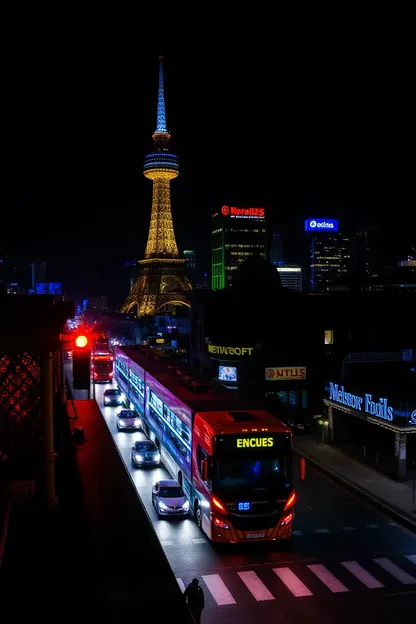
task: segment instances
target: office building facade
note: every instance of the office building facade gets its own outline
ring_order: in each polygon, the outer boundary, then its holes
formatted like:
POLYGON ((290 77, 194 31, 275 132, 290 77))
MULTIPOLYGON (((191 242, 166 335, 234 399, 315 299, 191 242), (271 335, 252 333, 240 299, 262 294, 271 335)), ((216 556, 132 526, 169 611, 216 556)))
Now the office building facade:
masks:
POLYGON ((302 280, 303 282, 302 268, 301 266, 292 264, 279 264, 276 268, 279 274, 282 286, 285 288, 298 292, 302 292, 302 280))
POLYGON ((212 290, 219 290, 231 286, 232 282, 233 271, 249 256, 256 252, 262 255, 266 260, 267 248, 267 239, 266 212, 264 208, 242 208, 223 206, 219 212, 214 214, 212 218, 212 290))

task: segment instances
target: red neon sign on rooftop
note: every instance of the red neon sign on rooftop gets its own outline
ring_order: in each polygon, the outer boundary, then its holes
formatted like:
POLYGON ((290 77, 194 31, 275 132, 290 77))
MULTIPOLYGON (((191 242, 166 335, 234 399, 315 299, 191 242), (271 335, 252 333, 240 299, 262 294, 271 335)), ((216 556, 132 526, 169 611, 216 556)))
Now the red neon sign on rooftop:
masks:
POLYGON ((265 208, 241 208, 234 207, 224 206, 220 209, 223 216, 227 216, 255 218, 261 218, 265 216, 265 208))

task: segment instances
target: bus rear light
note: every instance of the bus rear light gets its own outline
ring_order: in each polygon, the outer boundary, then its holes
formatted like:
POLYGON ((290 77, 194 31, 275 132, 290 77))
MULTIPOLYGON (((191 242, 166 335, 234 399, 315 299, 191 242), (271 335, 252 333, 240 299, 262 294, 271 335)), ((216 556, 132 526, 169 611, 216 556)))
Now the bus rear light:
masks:
POLYGON ((283 526, 289 524, 292 520, 294 516, 294 514, 292 513, 290 513, 281 519, 280 525, 283 526))
POLYGON ((214 496, 212 496, 211 503, 212 501, 212 506, 219 510, 221 512, 225 514, 227 514, 227 511, 223 503, 214 496))
POLYGON ((224 529, 229 529, 229 525, 225 523, 225 522, 216 517, 214 519, 214 525, 219 528, 224 529))
POLYGON ((284 512, 292 507, 293 507, 296 502, 296 494, 294 491, 288 498, 284 507, 284 512))

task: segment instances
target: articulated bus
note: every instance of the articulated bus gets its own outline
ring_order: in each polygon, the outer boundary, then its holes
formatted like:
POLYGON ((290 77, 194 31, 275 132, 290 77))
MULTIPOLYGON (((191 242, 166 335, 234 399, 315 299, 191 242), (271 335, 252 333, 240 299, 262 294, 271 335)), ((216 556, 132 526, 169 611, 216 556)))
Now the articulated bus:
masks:
MULTIPOLYGON (((150 347, 116 347, 116 363, 115 378, 120 388, 133 406, 141 415, 145 432, 155 443, 159 449, 163 463, 173 478, 177 479, 185 492, 198 525, 213 542, 232 543, 287 539, 292 536, 296 496, 293 485, 292 471, 293 455, 291 429, 266 411, 248 409, 236 393, 218 384, 197 382, 168 360, 158 359, 150 347)), ((306 475, 303 457, 300 461, 301 480, 306 475)))

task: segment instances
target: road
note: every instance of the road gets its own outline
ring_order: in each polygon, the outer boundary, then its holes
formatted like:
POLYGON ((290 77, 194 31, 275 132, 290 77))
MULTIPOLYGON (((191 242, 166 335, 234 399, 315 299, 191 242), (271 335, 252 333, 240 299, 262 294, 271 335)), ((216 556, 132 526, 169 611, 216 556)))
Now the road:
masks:
MULTIPOLYGON (((198 529, 192 518, 180 520, 158 519, 151 503, 151 488, 156 480, 170 477, 163 468, 145 470, 133 468, 130 461, 131 448, 134 441, 145 437, 143 433, 117 432, 115 414, 118 408, 103 407, 102 394, 107 386, 96 385, 96 398, 116 444, 141 498, 179 584, 182 588, 195 577, 199 578, 205 593, 206 605, 203 616, 203 624, 259 624, 297 624, 303 622, 335 624, 370 622, 386 623, 398 622, 414 613, 416 606, 416 536, 311 467, 307 467, 306 481, 295 483, 299 501, 296 510, 295 534, 291 543, 273 544, 255 544, 227 547, 214 547, 198 529)), ((86 398, 84 394, 75 392, 75 398, 86 398)))

